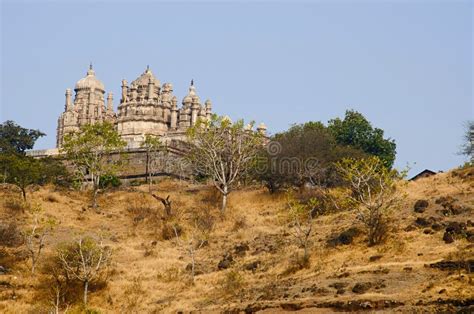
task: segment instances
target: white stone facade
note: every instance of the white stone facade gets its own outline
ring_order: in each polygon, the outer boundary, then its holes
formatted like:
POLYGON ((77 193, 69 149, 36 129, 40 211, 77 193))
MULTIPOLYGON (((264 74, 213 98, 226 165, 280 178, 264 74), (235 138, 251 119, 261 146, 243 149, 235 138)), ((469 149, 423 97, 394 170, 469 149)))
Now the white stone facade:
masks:
POLYGON ((72 93, 70 89, 66 89, 66 100, 65 109, 58 119, 57 138, 57 148, 61 147, 66 133, 76 131, 85 124, 107 121, 113 122, 122 138, 126 141, 129 148, 139 148, 144 139, 146 134, 159 135, 164 143, 173 140, 184 140, 186 131, 190 126, 194 125, 199 118, 209 118, 212 114, 212 106, 209 99, 202 105, 192 80, 188 93, 182 101, 182 106, 178 108, 177 99, 173 94, 173 87, 171 83, 161 84, 148 67, 142 75, 132 82, 129 87, 126 80, 122 80, 122 94, 117 114, 113 110, 113 103, 112 92, 107 95, 107 106, 104 101, 105 88, 102 82, 97 79, 91 65, 86 76, 76 83, 74 101, 72 101, 72 93))

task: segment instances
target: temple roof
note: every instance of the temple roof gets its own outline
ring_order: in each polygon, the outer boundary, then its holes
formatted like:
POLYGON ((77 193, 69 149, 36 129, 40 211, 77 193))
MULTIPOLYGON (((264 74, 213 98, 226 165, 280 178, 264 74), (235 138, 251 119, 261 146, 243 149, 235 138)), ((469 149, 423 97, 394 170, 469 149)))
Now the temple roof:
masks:
POLYGON ((75 90, 88 89, 96 89, 105 92, 105 88, 103 83, 95 77, 95 72, 92 67, 92 63, 87 71, 87 75, 83 78, 78 81, 75 86, 75 90))
POLYGON ((160 81, 154 76, 151 70, 150 70, 148 66, 147 69, 135 80, 131 83, 138 87, 139 86, 148 86, 150 79, 154 84, 155 86, 160 87, 161 85, 160 81))

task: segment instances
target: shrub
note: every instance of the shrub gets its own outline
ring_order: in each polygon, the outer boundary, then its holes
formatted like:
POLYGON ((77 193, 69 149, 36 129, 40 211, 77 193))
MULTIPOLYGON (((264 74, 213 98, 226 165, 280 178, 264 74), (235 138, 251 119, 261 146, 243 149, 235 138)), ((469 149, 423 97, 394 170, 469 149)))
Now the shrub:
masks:
POLYGON ((288 267, 284 270, 283 275, 289 275, 294 273, 302 269, 308 269, 310 266, 310 261, 309 256, 304 255, 302 256, 298 254, 294 254, 296 255, 291 256, 288 267))
POLYGON ((387 230, 388 216, 391 210, 398 207, 403 196, 397 191, 397 182, 401 175, 395 170, 389 170, 379 158, 375 156, 360 160, 350 159, 344 159, 336 164, 336 166, 342 177, 349 187, 351 192, 348 196, 355 206, 357 211, 357 219, 363 223, 367 229, 369 245, 374 245, 380 242, 386 234, 387 230))
POLYGON ((29 207, 28 203, 21 199, 17 197, 7 197, 4 201, 3 203, 5 207, 15 213, 18 212, 23 212, 29 208, 29 207))
POLYGON ((224 278, 219 282, 221 287, 225 294, 234 295, 236 295, 241 290, 244 285, 244 280, 243 278, 238 271, 231 270, 225 274, 224 278))
POLYGON ((17 226, 15 222, 11 222, 9 223, 0 223, 0 244, 1 246, 12 247, 17 247, 23 244, 23 238, 21 233, 17 226))
POLYGON ((100 177, 100 182, 99 186, 101 189, 110 188, 115 188, 120 187, 122 183, 121 182, 119 178, 115 175, 109 174, 107 174, 100 177))

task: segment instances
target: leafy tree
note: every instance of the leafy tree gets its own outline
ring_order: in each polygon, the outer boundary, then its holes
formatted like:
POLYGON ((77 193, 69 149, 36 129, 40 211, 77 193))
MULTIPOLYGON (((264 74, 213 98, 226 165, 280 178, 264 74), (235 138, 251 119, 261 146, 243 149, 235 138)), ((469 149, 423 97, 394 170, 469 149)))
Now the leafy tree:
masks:
POLYGON ((262 146, 263 140, 260 134, 252 130, 253 123, 245 127, 242 119, 233 124, 229 118, 213 116, 210 120, 198 120, 195 126, 191 127, 188 131, 188 136, 192 144, 188 157, 192 165, 197 172, 212 178, 213 183, 220 192, 222 196, 221 212, 224 212, 227 204, 227 197, 238 180, 248 173, 254 164, 259 150, 262 146))
POLYGON ((27 156, 15 154, 0 154, 0 165, 5 168, 5 172, 4 182, 16 185, 21 191, 22 196, 25 201, 27 200, 27 188, 31 185, 42 185, 47 183, 62 184, 66 184, 68 176, 65 166, 58 160, 51 158, 37 159, 27 156))
POLYGON ((84 306, 87 306, 89 284, 100 278, 101 275, 109 264, 111 260, 111 249, 103 244, 102 240, 96 240, 91 237, 79 237, 76 241, 62 245, 58 250, 57 254, 63 268, 66 272, 69 278, 76 279, 80 281, 83 285, 83 300, 84 306))
POLYGON ((272 141, 267 145, 265 150, 261 152, 257 169, 257 177, 264 182, 270 191, 272 193, 285 186, 301 186, 306 183, 310 183, 315 186, 333 186, 338 184, 338 178, 333 170, 333 162, 337 161, 345 157, 361 157, 365 155, 361 150, 347 146, 338 145, 329 130, 320 122, 308 122, 306 123, 292 126, 289 130, 277 134, 271 138, 272 141))
POLYGON ((97 196, 100 189, 100 180, 105 175, 115 175, 119 169, 121 164, 121 157, 113 158, 110 153, 118 152, 125 147, 126 143, 122 140, 112 124, 107 121, 102 123, 90 124, 82 126, 79 132, 70 133, 65 136, 62 149, 66 154, 67 158, 75 169, 78 176, 84 183, 91 179, 93 188, 92 206, 97 209, 97 196))
POLYGON ((328 128, 334 137, 337 143, 341 145, 348 145, 360 149, 369 154, 379 157, 380 159, 386 167, 391 168, 394 162, 396 153, 396 146, 395 141, 389 138, 384 140, 384 130, 377 128, 373 128, 370 122, 359 112, 352 110, 347 110, 343 121, 339 118, 333 119, 328 122, 328 128))
POLYGON ((159 137, 150 134, 146 134, 145 139, 141 146, 141 147, 145 149, 146 153, 146 173, 147 179, 149 186, 149 192, 151 193, 152 180, 152 176, 154 172, 154 166, 156 163, 156 159, 158 158, 158 154, 163 150, 163 146, 159 138, 159 137))
MULTIPOLYGON (((389 170, 379 158, 375 156, 358 160, 350 158, 344 159, 336 164, 337 169, 340 173, 352 192, 346 196, 356 208, 357 212, 357 219, 363 223, 367 228, 369 245, 374 245, 380 242, 383 238, 387 230, 388 216, 390 211, 398 206, 402 196, 397 189, 397 182, 402 176, 395 170, 389 170)), ((346 197, 342 201, 347 202, 346 197)))
POLYGON ((40 137, 45 136, 45 134, 39 130, 27 129, 20 126, 14 122, 9 120, 1 124, 0 125, 0 153, 11 153, 24 154, 25 150, 32 149, 36 141, 40 137))
POLYGON ((465 132, 463 138, 463 144, 459 153, 468 157, 470 157, 472 162, 474 163, 474 121, 467 121, 465 125, 465 132))
POLYGON ((6 182, 16 185, 21 191, 22 196, 24 201, 28 200, 27 199, 26 191, 28 186, 41 183, 43 178, 43 175, 41 171, 41 162, 31 157, 23 156, 12 155, 1 158, 5 164, 7 168, 6 182))

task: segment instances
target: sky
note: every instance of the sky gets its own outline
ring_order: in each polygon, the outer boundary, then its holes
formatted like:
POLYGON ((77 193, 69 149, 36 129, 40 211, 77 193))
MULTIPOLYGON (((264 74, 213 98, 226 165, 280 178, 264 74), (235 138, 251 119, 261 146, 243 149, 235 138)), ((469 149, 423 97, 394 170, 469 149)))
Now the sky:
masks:
POLYGON ((473 1, 227 1, 223 2, 97 1, 2 1, 1 6, 1 55, 0 122, 12 120, 25 127, 43 130, 48 136, 37 140, 36 149, 55 147, 57 118, 64 109, 66 88, 74 88, 75 82, 84 77, 91 61, 97 76, 115 96, 114 107, 119 104, 121 79, 134 80, 149 66, 159 81, 174 83, 174 93, 180 101, 186 94, 192 78, 201 100, 211 99, 214 111, 223 115, 266 123, 271 134, 288 129, 292 124, 310 121, 327 121, 336 117, 342 117, 347 109, 357 110, 397 143, 396 167, 403 168, 410 165, 412 175, 424 169, 447 170, 462 164, 465 158, 457 154, 462 143, 466 121, 474 119, 473 88, 473 1))

